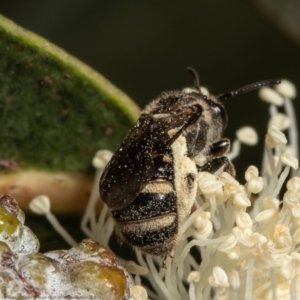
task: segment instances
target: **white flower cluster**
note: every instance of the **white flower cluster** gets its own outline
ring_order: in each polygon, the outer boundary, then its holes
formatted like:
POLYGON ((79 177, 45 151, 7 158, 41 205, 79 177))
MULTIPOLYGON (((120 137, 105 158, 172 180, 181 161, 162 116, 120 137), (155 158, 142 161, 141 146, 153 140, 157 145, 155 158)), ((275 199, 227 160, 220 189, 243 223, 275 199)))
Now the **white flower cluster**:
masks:
MULTIPOLYGON (((156 268, 161 265, 157 258, 137 253, 138 263, 151 271, 146 276, 156 292, 148 291, 150 299, 249 299, 300 299, 300 293, 300 205, 300 178, 296 175, 287 181, 285 194, 281 195, 283 185, 292 169, 298 170, 298 145, 297 130, 294 113, 289 99, 295 96, 294 88, 285 80, 276 90, 265 88, 259 93, 263 99, 271 103, 270 111, 271 118, 265 140, 266 147, 261 175, 256 167, 250 166, 245 173, 246 183, 242 185, 227 173, 222 173, 218 178, 208 173, 200 173, 198 177, 199 195, 197 199, 197 208, 181 229, 181 240, 173 255, 173 259, 168 260, 166 270, 156 268), (278 111, 277 107, 283 105, 288 115, 278 111), (281 131, 288 131, 290 145, 285 134, 281 131)), ((253 144, 257 143, 257 135, 251 128, 245 127, 237 132, 237 140, 233 144, 233 152, 228 156, 232 159, 238 155, 240 148, 240 143, 253 144)), ((136 274, 136 285, 141 283, 140 277, 136 274)))

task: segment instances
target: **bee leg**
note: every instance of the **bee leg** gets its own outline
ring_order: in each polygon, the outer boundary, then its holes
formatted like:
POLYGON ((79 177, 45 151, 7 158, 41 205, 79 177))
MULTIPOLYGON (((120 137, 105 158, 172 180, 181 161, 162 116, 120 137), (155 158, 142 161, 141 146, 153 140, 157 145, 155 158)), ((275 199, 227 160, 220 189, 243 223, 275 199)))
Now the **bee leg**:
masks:
POLYGON ((174 257, 170 255, 167 256, 164 256, 163 259, 162 264, 160 268, 166 269, 166 261, 169 256, 172 260, 174 257))
POLYGON ((189 108, 188 113, 183 110, 184 111, 180 113, 182 114, 176 114, 176 116, 184 115, 188 115, 189 113, 189 117, 190 117, 178 131, 166 142, 166 146, 168 146, 172 145, 183 132, 183 131, 198 120, 202 114, 202 107, 199 105, 195 105, 191 107, 193 108, 189 108))
POLYGON ((230 149, 231 143, 230 145, 230 140, 226 138, 223 139, 212 144, 206 154, 208 157, 212 157, 212 159, 202 166, 197 166, 199 172, 208 172, 213 174, 217 172, 219 173, 223 171, 227 172, 228 173, 234 177, 235 175, 235 170, 234 166, 230 160, 225 156, 224 156, 230 149))
POLYGON ((209 156, 215 157, 219 157, 225 155, 230 150, 231 144, 229 139, 225 138, 221 140, 216 142, 211 145, 207 154, 209 156))
POLYGON ((197 165, 198 172, 208 172, 213 174, 217 172, 224 171, 228 173, 232 176, 234 177, 235 175, 235 169, 232 163, 227 157, 223 156, 221 157, 217 157, 208 162, 202 166, 197 165))
POLYGON ((166 255, 163 259, 162 264, 160 267, 160 268, 164 269, 168 269, 166 267, 166 263, 167 257, 166 255))
POLYGON ((118 234, 117 238, 117 242, 121 245, 123 245, 125 241, 123 237, 122 238, 121 234, 118 234))

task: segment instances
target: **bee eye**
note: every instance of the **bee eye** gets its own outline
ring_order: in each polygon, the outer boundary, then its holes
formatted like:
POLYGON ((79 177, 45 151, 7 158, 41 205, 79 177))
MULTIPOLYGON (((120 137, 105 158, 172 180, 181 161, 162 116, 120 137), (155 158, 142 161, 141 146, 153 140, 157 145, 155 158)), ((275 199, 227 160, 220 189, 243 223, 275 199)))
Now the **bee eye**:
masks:
POLYGON ((220 114, 222 119, 223 124, 223 128, 224 130, 227 126, 228 122, 228 117, 226 112, 224 108, 222 107, 221 106, 220 114))
POLYGON ((226 128, 228 123, 228 119, 227 114, 224 108, 220 105, 214 105, 213 108, 215 115, 217 118, 221 118, 222 120, 223 125, 223 129, 225 129, 226 128))

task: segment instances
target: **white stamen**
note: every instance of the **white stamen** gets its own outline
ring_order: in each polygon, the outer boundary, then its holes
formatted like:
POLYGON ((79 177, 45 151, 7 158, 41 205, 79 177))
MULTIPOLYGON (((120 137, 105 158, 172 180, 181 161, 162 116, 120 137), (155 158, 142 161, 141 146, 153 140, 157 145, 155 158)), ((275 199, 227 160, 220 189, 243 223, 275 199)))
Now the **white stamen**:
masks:
POLYGON ((234 195, 233 200, 233 204, 239 207, 247 207, 251 206, 251 203, 249 199, 242 193, 238 193, 234 195))
POLYGON ((288 153, 284 153, 280 155, 280 158, 281 162, 288 166, 289 166, 296 170, 299 166, 299 162, 297 158, 296 158, 292 155, 288 153))
POLYGON ((282 266, 281 265, 282 274, 286 279, 290 279, 294 278, 300 274, 300 254, 298 253, 293 252, 288 258, 289 259, 284 260, 282 266))
POLYGON ((269 128, 266 137, 265 143, 268 148, 274 148, 276 145, 281 144, 287 144, 287 140, 285 135, 275 126, 274 125, 270 127, 269 128))
POLYGON ((149 272, 148 269, 142 266, 138 265, 133 261, 127 261, 124 266, 127 271, 132 274, 139 275, 144 275, 148 273, 149 272))
POLYGON ((296 89, 294 85, 289 81, 284 79, 285 80, 281 80, 281 84, 275 86, 275 90, 283 96, 288 98, 292 99, 296 97, 296 89))
POLYGON ((224 252, 228 252, 233 248, 236 246, 237 240, 236 236, 232 233, 228 235, 223 242, 221 242, 218 248, 219 251, 224 252))
POLYGON ((148 299, 148 295, 146 289, 144 287, 136 285, 135 284, 132 288, 132 295, 134 300, 146 300, 148 299))
POLYGON ((226 257, 230 260, 235 260, 239 259, 240 255, 240 247, 238 246, 233 247, 230 251, 226 252, 225 253, 226 257))
POLYGON ((222 184, 218 181, 217 181, 215 176, 209 173, 205 172, 201 172, 198 176, 198 182, 199 188, 204 195, 209 195, 214 194, 221 191, 222 187, 222 184))
POLYGON ((70 246, 73 246, 77 244, 77 243, 70 235, 61 225, 55 216, 51 213, 50 208, 50 200, 48 196, 43 195, 33 198, 29 205, 30 209, 34 212, 38 214, 45 214, 46 217, 50 223, 54 228, 65 240, 70 246))
POLYGON ((287 188, 288 190, 296 192, 300 187, 300 177, 296 177, 296 176, 292 178, 287 182, 287 188))
POLYGON ((92 162, 93 166, 97 169, 104 169, 107 164, 111 158, 113 154, 111 151, 107 150, 101 150, 97 151, 94 157, 92 162))
POLYGON ((34 213, 44 215, 42 214, 47 214, 50 210, 50 201, 49 197, 44 195, 40 195, 32 199, 30 203, 29 202, 29 207, 34 213))
POLYGON ((267 209, 263 211, 262 211, 256 215, 255 220, 257 222, 270 222, 270 220, 279 214, 278 210, 273 208, 269 208, 271 209, 267 209))
POLYGON ((274 90, 268 87, 264 87, 259 90, 259 95, 262 100, 271 104, 273 104, 277 106, 282 106, 284 102, 284 101, 283 97, 274 90))
POLYGON ((194 271, 190 272, 187 278, 187 281, 190 282, 199 282, 200 279, 200 275, 201 276, 199 271, 194 271))
POLYGON ((241 142, 237 139, 235 139, 232 144, 231 151, 226 155, 230 161, 234 160, 235 158, 239 156, 241 148, 241 142))
POLYGON ((249 166, 245 173, 245 177, 246 181, 248 181, 252 179, 253 178, 258 177, 259 174, 258 169, 257 167, 253 166, 249 166))
POLYGON ((249 180, 246 187, 249 192, 255 194, 260 193, 262 189, 264 184, 263 178, 261 177, 257 177, 249 180))
POLYGON ((275 113, 277 114, 273 115, 269 122, 268 127, 274 126, 278 127, 279 130, 283 131, 287 130, 290 126, 291 125, 291 121, 289 117, 285 114, 281 113, 275 113))
POLYGON ((110 222, 111 218, 107 218, 107 208, 105 205, 102 209, 97 224, 97 217, 95 212, 97 203, 99 200, 99 181, 103 171, 106 165, 112 157, 112 152, 108 150, 98 150, 93 159, 93 164, 96 169, 92 190, 89 199, 85 212, 81 221, 81 228, 84 233, 90 238, 97 239, 99 232, 98 227, 102 228, 101 229, 101 236, 99 240, 104 246, 108 246, 109 237, 110 237, 112 230, 113 229, 109 227, 110 223, 112 225, 112 221, 110 222), (107 220, 106 225, 108 225, 104 227, 105 220, 107 220))
POLYGON ((294 240, 298 243, 300 243, 300 228, 298 228, 293 235, 294 240))
POLYGON ((253 279, 253 275, 254 259, 250 259, 247 270, 246 277, 246 286, 244 298, 246 300, 252 300, 252 295, 253 279))
POLYGON ((265 197, 262 201, 263 208, 266 209, 273 208, 278 209, 280 204, 279 200, 277 198, 271 197, 265 197))
MULTIPOLYGON (((299 158, 299 146, 297 121, 295 110, 293 107, 291 99, 287 98, 285 99, 284 108, 291 121, 291 125, 288 130, 288 133, 291 147, 293 148, 293 153, 295 157, 299 158)), ((294 176, 297 174, 296 173, 293 169, 292 171, 292 175, 294 176)))
POLYGON ((244 228, 244 229, 248 229, 252 228, 253 222, 251 218, 248 213, 244 212, 238 212, 236 218, 236 222, 238 226, 244 228))
POLYGON ((209 276, 208 280, 211 285, 215 287, 228 287, 229 285, 229 283, 228 278, 226 273, 221 267, 217 266, 213 268, 213 272, 211 276, 209 276))
POLYGON ((256 145, 258 141, 258 136, 256 132, 252 127, 248 126, 247 126, 239 129, 236 133, 237 138, 243 143, 250 146, 256 145))
POLYGON ((197 229, 197 237, 206 238, 210 235, 213 229, 213 225, 211 221, 211 216, 210 212, 208 212, 202 211, 204 212, 200 212, 198 216, 195 219, 193 223, 194 225, 197 229))
POLYGON ((230 284, 234 290, 235 290, 239 289, 240 285, 240 277, 238 271, 234 270, 229 274, 229 278, 230 284))

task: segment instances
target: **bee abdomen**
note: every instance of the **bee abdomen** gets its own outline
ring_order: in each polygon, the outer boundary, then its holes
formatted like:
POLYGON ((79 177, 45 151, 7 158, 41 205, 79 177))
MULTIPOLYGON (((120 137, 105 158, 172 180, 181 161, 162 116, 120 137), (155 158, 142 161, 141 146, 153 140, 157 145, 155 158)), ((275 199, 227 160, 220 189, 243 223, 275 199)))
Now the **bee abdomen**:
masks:
POLYGON ((172 184, 168 181, 164 179, 157 179, 153 181, 150 181, 134 200, 133 202, 123 209, 111 212, 116 222, 117 233, 130 244, 135 247, 137 247, 146 252, 156 255, 168 255, 174 247, 178 230, 177 207, 176 202, 177 198, 172 184))
POLYGON ((114 219, 118 222, 136 222, 153 218, 163 215, 176 212, 176 195, 171 184, 167 181, 163 180, 153 181, 147 184, 145 187, 134 200, 134 201, 124 208, 116 211, 112 212, 114 219))
POLYGON ((147 252, 151 254, 158 255, 168 255, 172 250, 176 241, 177 232, 178 232, 177 218, 175 213, 171 213, 169 214, 153 218, 139 222, 125 223, 121 223, 117 222, 117 230, 132 246, 140 248, 142 251, 147 252))

